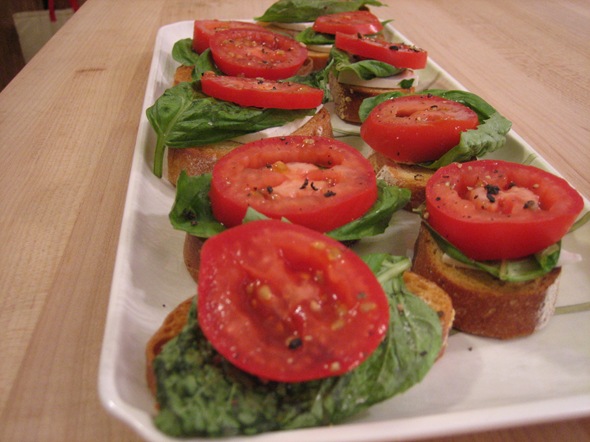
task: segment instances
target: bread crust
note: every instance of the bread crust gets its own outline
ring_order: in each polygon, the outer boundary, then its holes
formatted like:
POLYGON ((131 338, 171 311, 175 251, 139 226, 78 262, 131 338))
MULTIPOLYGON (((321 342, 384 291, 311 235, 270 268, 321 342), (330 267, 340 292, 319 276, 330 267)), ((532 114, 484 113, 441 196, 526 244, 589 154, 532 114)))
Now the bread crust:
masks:
POLYGON ((188 233, 185 235, 185 239, 183 249, 183 257, 185 265, 189 273, 194 281, 198 283, 198 276, 200 264, 200 253, 203 245, 206 239, 197 237, 188 233))
POLYGON ((193 296, 185 300, 175 307, 166 317, 162 324, 149 340, 146 346, 145 352, 146 360, 146 378, 148 386, 153 395, 156 396, 157 383, 153 367, 153 362, 155 358, 161 351, 164 345, 180 333, 187 322, 189 312, 195 297, 193 296))
POLYGON ((450 295, 455 311, 454 328, 475 335, 499 339, 510 339, 529 335, 545 326, 554 313, 558 282, 562 268, 555 268, 549 273, 532 281, 520 282, 509 282, 501 281, 482 271, 452 266, 443 261, 443 253, 426 227, 421 225, 415 246, 412 271, 434 282, 450 295))
POLYGON ((405 93, 410 93, 414 91, 413 87, 408 89, 398 88, 375 88, 363 86, 340 83, 332 71, 329 74, 329 85, 334 105, 334 109, 337 116, 343 120, 350 123, 360 124, 359 109, 364 99, 376 96, 385 93, 397 91, 405 93))

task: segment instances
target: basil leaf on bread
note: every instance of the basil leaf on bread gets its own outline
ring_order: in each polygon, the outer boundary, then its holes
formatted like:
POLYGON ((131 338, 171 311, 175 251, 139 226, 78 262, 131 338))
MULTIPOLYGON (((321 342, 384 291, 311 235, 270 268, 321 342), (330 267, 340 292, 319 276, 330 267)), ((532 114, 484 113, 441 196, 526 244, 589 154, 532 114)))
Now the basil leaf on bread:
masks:
MULTIPOLYGON (((208 196, 211 182, 211 175, 190 176, 182 172, 177 182, 176 197, 169 218, 174 228, 201 238, 208 238, 220 232, 226 228, 212 215, 211 204, 208 196)), ((327 233, 328 236, 340 241, 351 241, 383 233, 388 226, 393 213, 405 206, 410 199, 410 193, 407 189, 386 185, 383 181, 378 181, 378 198, 373 207, 360 218, 327 233)))

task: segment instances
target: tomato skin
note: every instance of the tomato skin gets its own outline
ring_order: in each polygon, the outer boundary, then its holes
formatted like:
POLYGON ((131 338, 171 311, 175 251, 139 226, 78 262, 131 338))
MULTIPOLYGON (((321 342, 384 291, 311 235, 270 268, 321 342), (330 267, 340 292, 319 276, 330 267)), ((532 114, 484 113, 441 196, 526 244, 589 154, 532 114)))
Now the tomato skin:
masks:
POLYGON ((251 222, 225 231, 207 240, 203 246, 198 288, 198 321, 205 335, 219 353, 236 366, 249 373, 268 380, 284 382, 300 382, 342 374, 357 366, 378 346, 387 331, 389 320, 388 300, 379 283, 371 271, 354 252, 331 238, 303 227, 275 220, 251 222))
POLYGON ((316 19, 313 26, 313 30, 317 32, 335 35, 338 32, 349 34, 375 34, 381 31, 383 27, 381 23, 377 17, 369 11, 361 10, 337 13, 321 16, 316 19))
POLYGON ((377 198, 376 176, 371 164, 355 149, 343 142, 325 137, 290 136, 269 138, 242 145, 219 160, 213 168, 210 193, 213 215, 228 228, 241 224, 249 206, 271 218, 278 219, 285 218, 292 222, 322 232, 328 232, 360 217, 371 208, 377 198))
POLYGON ((324 94, 322 90, 305 85, 291 82, 228 76, 218 76, 211 72, 205 72, 201 79, 201 84, 203 92, 208 95, 222 100, 229 101, 244 106, 251 106, 265 108, 292 109, 311 109, 322 105, 324 94))
POLYGON ((479 123, 477 113, 460 103, 431 95, 408 95, 385 101, 375 107, 361 126, 360 136, 370 147, 395 161, 405 163, 418 163, 436 160, 453 147, 459 144, 461 133, 467 130, 476 128, 479 123))
POLYGON ((583 198, 565 180, 535 167, 498 160, 478 160, 460 164, 454 163, 438 170, 428 182, 426 188, 426 200, 427 222, 440 234, 470 258, 481 261, 520 258, 536 253, 557 242, 565 235, 583 208, 583 198))
POLYGON ((230 29, 252 29, 257 30, 264 29, 259 24, 241 21, 205 20, 195 20, 193 34, 193 50, 199 54, 200 54, 210 47, 209 42, 212 35, 219 31, 230 29))
POLYGON ((210 48, 214 61, 222 72, 228 75, 254 78, 261 77, 266 79, 279 80, 294 76, 307 59, 308 53, 305 46, 289 37, 267 30, 229 29, 217 32, 210 38, 210 48))
POLYGON ((426 51, 403 43, 398 43, 390 42, 384 39, 357 35, 353 35, 340 32, 336 33, 335 42, 336 48, 366 59, 373 59, 387 63, 398 68, 419 69, 425 68, 428 56, 426 51))

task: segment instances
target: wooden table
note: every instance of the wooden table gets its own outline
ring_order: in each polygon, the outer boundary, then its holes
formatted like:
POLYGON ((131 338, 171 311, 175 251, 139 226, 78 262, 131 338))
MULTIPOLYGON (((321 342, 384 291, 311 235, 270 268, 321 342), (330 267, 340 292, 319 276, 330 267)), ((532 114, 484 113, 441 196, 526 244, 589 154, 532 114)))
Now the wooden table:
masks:
MULTIPOLYGON (((114 261, 131 161, 156 31, 160 26, 181 20, 201 18, 249 18, 263 12, 272 0, 144 0, 89 0, 0 95, 0 145, 2 164, 0 179, 0 331, 0 440, 114 441, 139 439, 129 428, 107 414, 99 402, 97 390, 98 367, 114 261)), ((590 196, 590 74, 590 30, 590 3, 580 0, 550 2, 497 0, 399 0, 378 11, 381 16, 395 18, 395 26, 473 92, 483 96, 513 121, 513 129, 533 146, 586 196, 590 196)), ((453 440, 539 440, 543 439, 586 440, 590 437, 590 417, 581 419, 463 436, 453 440)))

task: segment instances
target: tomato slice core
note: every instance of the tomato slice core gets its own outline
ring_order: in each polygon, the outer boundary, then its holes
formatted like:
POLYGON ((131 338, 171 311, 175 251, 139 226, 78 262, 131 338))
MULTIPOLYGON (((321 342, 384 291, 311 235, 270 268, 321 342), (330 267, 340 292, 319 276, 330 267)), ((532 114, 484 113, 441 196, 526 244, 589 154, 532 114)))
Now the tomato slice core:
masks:
POLYGON ((211 72, 206 72, 201 79, 201 84, 203 92, 208 95, 222 100, 229 101, 244 106, 251 106, 265 108, 292 109, 309 109, 318 107, 322 104, 324 94, 322 90, 305 85, 291 82, 228 76, 218 76, 211 72))
POLYGON ((426 201, 427 221, 435 230, 470 258, 477 260, 517 259, 536 253, 557 242, 565 235, 583 208, 583 198, 563 179, 535 167, 498 160, 479 160, 465 163, 454 163, 438 170, 428 182, 426 188, 426 201))
POLYGON ((313 30, 317 32, 335 35, 338 32, 350 34, 376 34, 384 28, 379 20, 375 15, 368 11, 349 11, 321 16, 316 19, 313 26, 313 30))
POLYGON ((214 61, 223 73, 234 76, 244 76, 252 78, 260 77, 275 80, 284 79, 295 75, 304 63, 308 55, 306 47, 292 38, 267 30, 229 29, 217 32, 210 37, 210 48, 214 61))
POLYGON ((377 199, 377 187, 375 173, 370 163, 354 148, 340 141, 324 137, 289 136, 268 138, 243 145, 223 157, 215 164, 212 175, 210 196, 214 217, 228 227, 240 225, 249 206, 271 218, 278 219, 285 218, 292 222, 322 232, 327 232, 358 218, 370 209, 377 199))
POLYGON ((229 29, 248 29, 259 30, 264 29, 259 24, 241 21, 206 20, 195 20, 193 34, 193 49, 200 54, 210 47, 210 39, 216 32, 229 29))
POLYGON ((217 351, 234 365, 249 373, 267 380, 286 382, 300 382, 342 374, 359 365, 381 342, 387 330, 389 321, 388 300, 375 276, 356 254, 337 241, 304 227, 273 220, 251 222, 223 232, 207 240, 202 250, 198 289, 198 321, 206 337, 217 351))
POLYGON ((410 163, 418 163, 436 160, 453 147, 459 144, 461 133, 467 130, 476 128, 479 123, 477 113, 460 103, 431 95, 411 95, 388 100, 376 106, 362 124, 360 133, 362 138, 370 147, 397 162, 410 163))
POLYGON ((421 69, 425 68, 427 61, 427 52, 423 50, 404 43, 394 43, 381 38, 366 36, 349 34, 338 32, 335 38, 335 44, 336 48, 366 59, 373 59, 387 63, 398 68, 421 69))

